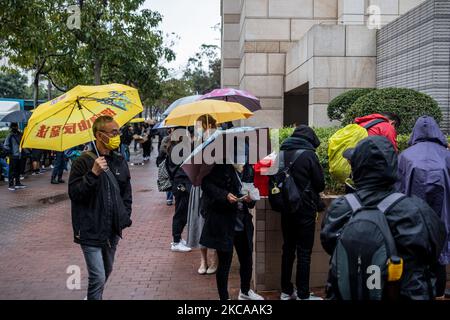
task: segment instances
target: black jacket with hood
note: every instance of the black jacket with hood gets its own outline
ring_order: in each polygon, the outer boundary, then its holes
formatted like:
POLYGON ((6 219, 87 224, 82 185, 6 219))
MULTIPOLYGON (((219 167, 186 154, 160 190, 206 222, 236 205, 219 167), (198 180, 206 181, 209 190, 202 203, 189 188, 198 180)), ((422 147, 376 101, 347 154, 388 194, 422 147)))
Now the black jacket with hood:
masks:
MULTIPOLYGON (((386 217, 397 247, 398 254, 404 261, 404 269, 400 286, 400 294, 405 298, 421 300, 430 299, 430 294, 434 289, 428 283, 434 283, 434 277, 430 272, 430 268, 436 261, 441 251, 446 236, 444 226, 435 212, 422 200, 414 196, 402 199, 387 212, 386 217)), ((397 170, 398 164, 397 155, 392 145, 385 137, 377 136, 372 136, 361 141, 355 149, 351 158, 353 177, 356 188, 356 194, 364 206, 376 206, 385 198, 395 192, 394 185, 397 179, 397 170)), ((321 236, 321 243, 326 252, 332 255, 336 245, 337 237, 352 215, 352 211, 347 201, 342 197, 335 200, 329 208, 323 221, 321 236)))
POLYGON ((122 230, 127 227, 131 226, 132 196, 132 190, 130 180, 130 173, 126 160, 119 154, 115 152, 111 152, 111 154, 105 156, 110 171, 114 176, 118 184, 120 191, 115 192, 109 176, 104 172, 97 176, 91 171, 95 161, 89 154, 83 153, 74 163, 71 169, 69 180, 69 196, 71 200, 72 210, 72 223, 75 242, 82 245, 101 247, 108 245, 110 240, 115 236, 122 236, 122 230))
POLYGON ((287 166, 292 160, 297 150, 305 150, 294 163, 291 172, 295 182, 301 193, 308 187, 308 192, 303 196, 309 196, 316 208, 308 208, 306 204, 302 205, 301 210, 310 209, 320 211, 320 198, 319 194, 325 189, 325 183, 323 171, 316 153, 316 149, 320 146, 320 142, 313 129, 305 125, 300 125, 295 130, 291 137, 285 140, 280 149, 280 150, 285 152, 285 162, 287 166))

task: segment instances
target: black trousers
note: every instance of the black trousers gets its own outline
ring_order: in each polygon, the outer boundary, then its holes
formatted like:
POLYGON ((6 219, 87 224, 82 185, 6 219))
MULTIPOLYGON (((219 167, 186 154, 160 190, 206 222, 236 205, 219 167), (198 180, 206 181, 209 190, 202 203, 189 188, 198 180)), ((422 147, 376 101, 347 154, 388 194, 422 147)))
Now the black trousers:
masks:
MULTIPOLYGON (((241 293, 247 294, 250 289, 250 285, 252 274, 252 250, 248 243, 248 237, 245 231, 235 232, 234 243, 234 247, 238 256, 240 267, 241 293)), ((228 279, 233 256, 233 251, 223 251, 217 250, 218 260, 218 267, 216 275, 217 286, 219 294, 220 300, 229 300, 228 287, 228 279)))
POLYGON ((294 214, 282 213, 282 225, 283 241, 282 256, 281 285, 283 293, 291 294, 295 291, 291 281, 294 261, 297 255, 296 282, 297 294, 300 299, 304 299, 308 298, 310 294, 309 287, 311 257, 314 239, 316 216, 315 212, 307 211, 303 212, 298 212, 294 214))
POLYGON ((22 162, 21 159, 17 159, 10 157, 9 170, 9 176, 8 178, 9 182, 9 186, 11 187, 15 185, 20 183, 20 175, 22 166, 22 162))
POLYGON ((151 148, 152 144, 151 140, 150 140, 146 141, 146 142, 142 144, 143 152, 143 157, 150 157, 151 153, 151 148))
POLYGON ((175 213, 173 217, 172 226, 172 230, 173 242, 176 243, 180 242, 183 230, 187 223, 188 210, 189 200, 189 192, 174 191, 175 201, 175 213))

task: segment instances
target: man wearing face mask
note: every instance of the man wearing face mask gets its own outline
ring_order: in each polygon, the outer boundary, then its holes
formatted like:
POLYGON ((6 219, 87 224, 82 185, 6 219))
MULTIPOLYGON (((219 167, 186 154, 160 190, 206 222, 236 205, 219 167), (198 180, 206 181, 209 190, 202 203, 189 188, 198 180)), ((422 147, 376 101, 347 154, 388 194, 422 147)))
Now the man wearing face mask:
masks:
POLYGON ((101 300, 104 286, 112 270, 116 248, 123 229, 131 225, 132 193, 129 168, 125 159, 117 150, 120 145, 120 127, 110 116, 101 116, 94 122, 92 130, 96 139, 95 144, 98 151, 98 156, 91 152, 84 152, 73 164, 69 180, 69 194, 72 206, 72 222, 75 243, 80 244, 85 258, 89 275, 88 300, 101 300))

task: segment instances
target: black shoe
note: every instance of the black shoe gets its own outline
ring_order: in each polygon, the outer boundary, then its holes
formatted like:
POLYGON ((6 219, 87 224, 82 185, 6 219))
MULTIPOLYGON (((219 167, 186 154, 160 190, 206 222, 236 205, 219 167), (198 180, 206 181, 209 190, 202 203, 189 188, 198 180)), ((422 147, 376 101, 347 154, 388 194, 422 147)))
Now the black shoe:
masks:
POLYGON ((56 182, 61 183, 65 183, 65 180, 61 179, 57 179, 59 180, 56 182))
POLYGON ((59 184, 59 183, 56 179, 52 179, 51 182, 51 184, 59 184))
POLYGON ((16 189, 23 189, 27 187, 27 186, 22 184, 19 182, 20 183, 16 183, 15 188, 16 189))

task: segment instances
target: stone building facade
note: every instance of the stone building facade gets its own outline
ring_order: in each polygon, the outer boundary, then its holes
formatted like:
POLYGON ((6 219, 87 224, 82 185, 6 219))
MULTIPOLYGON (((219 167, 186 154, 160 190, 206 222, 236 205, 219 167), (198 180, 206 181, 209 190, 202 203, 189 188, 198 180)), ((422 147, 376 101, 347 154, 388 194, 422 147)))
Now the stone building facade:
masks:
POLYGON ((261 99, 263 109, 244 123, 250 125, 263 125, 273 127, 303 123, 316 126, 328 126, 333 124, 327 118, 326 109, 328 102, 341 93, 352 88, 376 87, 376 62, 377 58, 376 31, 367 27, 374 24, 385 25, 423 2, 425 0, 221 0, 222 12, 222 86, 238 88, 250 91, 261 99), (374 5, 379 9, 378 16, 371 11, 374 5))
POLYGON ((377 36, 377 87, 381 88, 390 87, 403 87, 417 90, 429 94, 438 102, 443 111, 444 119, 440 126, 450 133, 450 123, 449 119, 450 113, 450 0, 429 0, 409 12, 380 30, 377 36))

